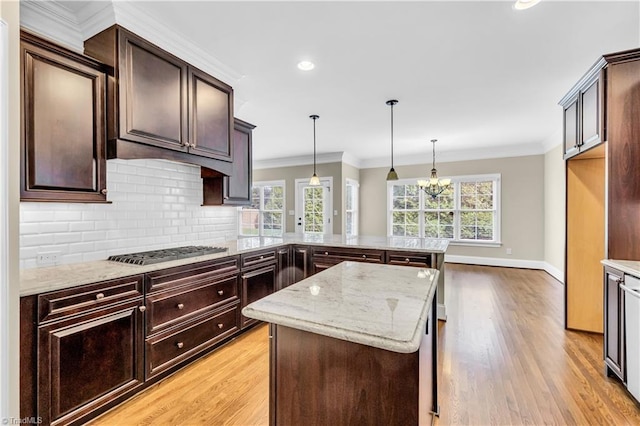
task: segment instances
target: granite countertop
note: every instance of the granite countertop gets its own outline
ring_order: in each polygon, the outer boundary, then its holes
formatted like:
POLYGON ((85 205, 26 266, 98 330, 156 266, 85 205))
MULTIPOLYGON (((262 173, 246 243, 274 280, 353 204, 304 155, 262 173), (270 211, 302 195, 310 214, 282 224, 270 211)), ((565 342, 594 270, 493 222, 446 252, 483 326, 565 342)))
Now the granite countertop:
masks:
POLYGON ((417 351, 423 336, 429 311, 437 286, 438 271, 433 269, 409 268, 401 266, 362 263, 347 261, 330 268, 250 304, 242 310, 244 316, 335 338, 401 353, 409 353, 417 351))
POLYGON ((604 265, 609 266, 619 270, 625 273, 636 276, 636 277, 640 277, 640 261, 620 260, 609 259, 605 259, 600 262, 604 265))
POLYGON ((107 280, 120 278, 168 268, 227 257, 285 244, 297 244, 373 248, 391 250, 407 250, 432 253, 444 253, 449 245, 447 240, 417 238, 381 237, 346 237, 339 235, 311 235, 287 234, 283 238, 267 237, 252 237, 229 241, 223 244, 199 242, 200 245, 208 245, 226 247, 226 252, 187 258, 166 262, 148 265, 135 265, 103 260, 20 270, 20 295, 25 296, 107 280))

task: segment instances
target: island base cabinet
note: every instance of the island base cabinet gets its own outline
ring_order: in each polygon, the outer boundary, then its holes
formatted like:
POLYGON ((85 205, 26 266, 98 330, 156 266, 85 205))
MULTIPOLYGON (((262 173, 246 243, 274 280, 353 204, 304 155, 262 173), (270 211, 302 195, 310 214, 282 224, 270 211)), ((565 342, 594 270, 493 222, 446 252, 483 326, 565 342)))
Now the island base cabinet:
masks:
MULTIPOLYGON (((432 379, 435 371, 433 367, 434 353, 432 336, 423 336, 421 348, 413 353, 399 353, 350 342, 274 324, 270 324, 270 425, 365 425, 369 424, 392 425, 431 425, 435 400, 435 394, 432 379)), ((428 331, 433 334, 432 326, 434 321, 430 319, 428 331)))
POLYGON ((118 397, 123 396, 144 383, 144 372, 141 364, 143 345, 141 301, 135 300, 127 303, 93 312, 84 316, 58 321, 39 327, 39 377, 38 412, 44 424, 68 424, 81 423, 82 418, 89 413, 93 415, 115 404, 118 397))

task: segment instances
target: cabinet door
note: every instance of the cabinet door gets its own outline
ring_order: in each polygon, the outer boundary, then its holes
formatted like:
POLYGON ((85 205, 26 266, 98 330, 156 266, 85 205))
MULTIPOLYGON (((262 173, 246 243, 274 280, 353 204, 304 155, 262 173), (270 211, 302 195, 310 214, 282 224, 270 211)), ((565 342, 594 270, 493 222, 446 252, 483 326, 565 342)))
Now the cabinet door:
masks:
POLYGON ((97 202, 106 202, 105 115, 105 75, 100 65, 81 56, 49 44, 23 32, 21 45, 22 87, 22 147, 21 199, 28 201, 97 202))
POLYGON ((234 151, 233 171, 232 175, 224 178, 224 191, 225 197, 223 203, 231 205, 248 205, 251 201, 252 171, 252 130, 254 127, 250 125, 247 126, 240 124, 237 119, 233 134, 233 153, 234 151))
POLYGON ((580 92, 581 114, 581 123, 580 130, 581 140, 580 138, 581 152, 601 142, 600 131, 600 120, 601 115, 600 112, 599 79, 596 79, 587 86, 584 90, 580 92))
POLYGON ((120 74, 118 78, 120 95, 119 114, 119 138, 187 152, 187 93, 186 89, 187 77, 187 67, 185 63, 130 33, 121 30, 119 42, 120 74))
POLYGON ((140 309, 142 303, 140 299, 70 319, 50 323, 39 327, 39 353, 38 358, 39 372, 38 413, 43 419, 43 423, 60 422, 67 423, 79 418, 142 384, 144 379, 143 362, 143 314, 140 309))
POLYGON ((564 147, 565 159, 578 153, 579 152, 578 129, 578 100, 577 98, 564 109, 564 147))
POLYGON ((278 267, 277 272, 277 281, 276 290, 283 289, 291 284, 290 276, 291 272, 291 250, 288 246, 277 249, 277 263, 278 267))
POLYGON ((293 259, 294 267, 292 277, 292 283, 298 282, 312 275, 311 264, 310 248, 305 246, 293 246, 293 259))
MULTIPOLYGON (((268 266, 242 273, 242 308, 253 302, 273 293, 275 289, 276 279, 276 265, 275 263, 268 266)), ((248 318, 243 315, 242 318, 242 328, 243 328, 258 321, 254 319, 248 318)))
POLYGON ((189 68, 189 92, 190 118, 189 137, 190 153, 232 162, 233 96, 232 88, 224 83, 196 69, 189 68))
POLYGON ((624 301, 624 293, 619 286, 623 281, 623 274, 611 268, 605 268, 605 304, 604 351, 607 374, 609 375, 614 374, 625 382, 624 365, 624 341, 623 337, 624 301))

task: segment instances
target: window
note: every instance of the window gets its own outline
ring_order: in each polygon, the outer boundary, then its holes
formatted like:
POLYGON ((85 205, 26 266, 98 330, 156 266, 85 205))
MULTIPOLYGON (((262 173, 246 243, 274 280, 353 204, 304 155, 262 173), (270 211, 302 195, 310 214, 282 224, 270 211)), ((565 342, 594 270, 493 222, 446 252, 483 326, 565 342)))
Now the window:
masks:
POLYGON ((434 199, 420 190, 415 180, 406 179, 388 183, 389 204, 388 225, 388 235, 395 236, 442 238, 449 239, 456 243, 485 244, 500 244, 500 222, 499 218, 500 208, 500 174, 467 176, 452 177, 452 186, 434 199))
POLYGON ((239 212, 240 216, 239 221, 239 234, 242 236, 282 236, 284 227, 285 189, 285 181, 278 181, 276 182, 254 182, 252 188, 251 205, 242 207, 239 212))
POLYGON ((347 236, 354 236, 358 235, 358 196, 359 184, 357 181, 350 179, 346 179, 345 198, 345 232, 347 236))

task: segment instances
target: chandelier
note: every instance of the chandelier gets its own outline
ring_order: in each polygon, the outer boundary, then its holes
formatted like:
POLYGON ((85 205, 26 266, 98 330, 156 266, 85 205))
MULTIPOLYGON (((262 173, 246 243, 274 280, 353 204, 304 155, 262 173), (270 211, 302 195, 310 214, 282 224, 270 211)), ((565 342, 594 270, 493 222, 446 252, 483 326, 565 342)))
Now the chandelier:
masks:
POLYGON ((433 162, 431 172, 430 179, 426 180, 418 180, 417 183, 420 189, 422 189, 426 194, 431 196, 434 199, 439 195, 450 187, 451 183, 451 179, 439 179, 437 175, 437 171, 435 165, 435 144, 437 141, 437 139, 432 139, 431 141, 433 145, 433 162))

